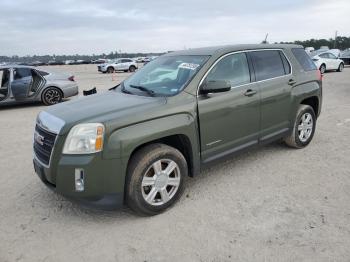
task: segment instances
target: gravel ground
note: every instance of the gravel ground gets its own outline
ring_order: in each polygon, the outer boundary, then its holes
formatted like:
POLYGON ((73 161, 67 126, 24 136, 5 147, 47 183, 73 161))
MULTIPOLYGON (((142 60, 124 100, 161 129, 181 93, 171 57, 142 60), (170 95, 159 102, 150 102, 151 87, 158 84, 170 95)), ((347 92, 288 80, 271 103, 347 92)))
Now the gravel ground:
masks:
MULTIPOLYGON (((201 175, 193 179, 188 179, 186 189, 182 198, 173 208, 163 214, 148 218, 137 217, 127 209, 116 211, 103 211, 86 209, 70 202, 46 188, 34 173, 32 166, 32 136, 35 117, 39 111, 45 109, 41 104, 7 107, 0 111, 0 261, 179 261, 350 261, 350 176, 349 172, 350 152, 350 68, 346 68, 342 73, 326 73, 324 80, 324 105, 313 142, 303 150, 294 150, 277 143, 253 150, 203 171, 201 175)), ((58 70, 65 70, 74 73, 82 91, 96 86, 99 92, 120 82, 128 73, 119 73, 114 76, 97 73, 94 65, 54 67, 58 70)))

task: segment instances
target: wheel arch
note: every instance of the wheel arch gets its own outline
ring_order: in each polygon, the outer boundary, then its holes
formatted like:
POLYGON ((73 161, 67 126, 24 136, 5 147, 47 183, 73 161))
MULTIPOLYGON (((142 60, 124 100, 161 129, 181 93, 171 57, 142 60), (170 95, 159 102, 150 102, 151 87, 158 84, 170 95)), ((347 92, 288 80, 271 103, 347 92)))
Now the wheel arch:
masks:
POLYGON ((160 138, 155 140, 149 141, 138 146, 133 150, 130 156, 128 163, 129 165, 130 160, 140 149, 151 144, 159 143, 167 145, 176 149, 180 151, 185 158, 188 166, 188 175, 192 177, 194 176, 194 162, 193 155, 192 144, 188 136, 187 136, 183 134, 174 134, 176 135, 172 135, 160 138))
POLYGON ((132 157, 138 150, 147 145, 155 143, 162 143, 177 149, 183 154, 188 163, 189 173, 190 176, 194 176, 198 174, 200 169, 200 158, 199 143, 195 119, 190 114, 177 114, 136 124, 119 129, 118 129, 111 133, 107 139, 103 154, 103 157, 111 159, 116 158, 122 158, 123 162, 126 167, 132 157))
POLYGON ((319 108, 320 104, 319 99, 317 96, 312 96, 307 98, 306 98, 301 101, 300 104, 307 105, 308 105, 312 107, 315 113, 316 117, 318 117, 319 113, 319 108))

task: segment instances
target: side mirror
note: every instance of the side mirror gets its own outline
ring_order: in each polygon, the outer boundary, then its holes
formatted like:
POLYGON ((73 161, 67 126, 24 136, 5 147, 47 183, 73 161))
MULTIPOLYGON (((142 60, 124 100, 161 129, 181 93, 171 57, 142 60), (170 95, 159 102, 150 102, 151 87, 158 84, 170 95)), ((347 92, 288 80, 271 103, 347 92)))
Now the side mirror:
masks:
POLYGON ((203 94, 214 93, 225 92, 231 90, 231 86, 230 82, 222 80, 211 80, 207 81, 204 81, 202 84, 200 88, 200 92, 203 94))

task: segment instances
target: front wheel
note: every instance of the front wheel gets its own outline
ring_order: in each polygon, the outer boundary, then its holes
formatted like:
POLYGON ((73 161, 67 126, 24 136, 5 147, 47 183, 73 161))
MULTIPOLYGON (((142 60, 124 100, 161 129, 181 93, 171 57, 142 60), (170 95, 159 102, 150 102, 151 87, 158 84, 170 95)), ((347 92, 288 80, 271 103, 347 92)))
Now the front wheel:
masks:
POLYGON ((130 72, 135 72, 136 71, 136 67, 134 66, 130 66, 129 69, 130 72))
POLYGON ((296 148, 303 148, 307 146, 311 141, 313 137, 315 131, 316 125, 316 118, 315 113, 312 107, 308 105, 300 105, 297 113, 294 125, 293 130, 290 136, 285 139, 285 142, 288 146, 296 148))
POLYGON ((63 96, 62 92, 58 89, 54 87, 50 87, 46 89, 45 89, 43 93, 42 94, 42 102, 46 105, 53 105, 61 102, 63 97, 63 96))
POLYGON ((187 163, 181 152, 174 148, 163 144, 152 144, 145 147, 136 152, 130 161, 128 168, 126 184, 126 201, 130 208, 141 215, 155 215, 160 213, 175 203, 182 193, 184 186, 184 178, 188 175, 187 163))
POLYGON ((338 69, 337 70, 338 72, 342 72, 344 68, 344 64, 342 63, 340 63, 338 69))
POLYGON ((112 67, 108 67, 107 69, 107 73, 114 73, 115 71, 116 70, 112 67))

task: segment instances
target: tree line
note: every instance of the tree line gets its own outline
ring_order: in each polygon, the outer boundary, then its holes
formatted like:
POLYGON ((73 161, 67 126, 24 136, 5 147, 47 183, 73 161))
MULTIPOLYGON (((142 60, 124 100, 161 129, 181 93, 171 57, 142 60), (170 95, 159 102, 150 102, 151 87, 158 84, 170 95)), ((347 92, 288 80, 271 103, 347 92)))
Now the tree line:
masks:
MULTIPOLYGON (((96 60, 100 58, 109 59, 114 59, 122 57, 127 57, 131 58, 135 57, 154 56, 158 56, 164 53, 130 53, 112 52, 108 53, 110 54, 105 54, 81 55, 77 54, 73 55, 50 55, 18 56, 0 56, 0 62, 20 62, 29 63, 33 62, 38 61, 45 63, 52 61, 80 60, 90 61, 92 60, 96 60)), ((293 42, 280 42, 281 44, 285 43, 289 43, 297 44, 301 45, 305 47, 314 47, 316 51, 322 46, 327 46, 330 48, 336 48, 342 50, 350 48, 350 37, 338 36, 335 42, 333 38, 327 39, 312 39, 301 41, 298 40, 293 42)))
POLYGON ((318 49, 322 46, 327 46, 331 49, 334 48, 338 49, 343 50, 350 48, 350 37, 340 36, 338 36, 334 42, 334 38, 326 39, 312 39, 301 41, 298 40, 293 42, 279 42, 282 43, 290 43, 297 44, 301 45, 305 47, 314 47, 316 51, 318 49))
POLYGON ((127 58, 141 57, 152 56, 158 56, 164 53, 127 53, 113 52, 108 53, 110 54, 101 53, 103 54, 83 55, 76 54, 74 55, 49 55, 17 56, 18 55, 10 56, 0 56, 0 62, 16 62, 29 63, 39 61, 44 63, 48 63, 50 61, 60 61, 75 60, 73 61, 79 60, 90 61, 100 59, 108 59, 127 58))

